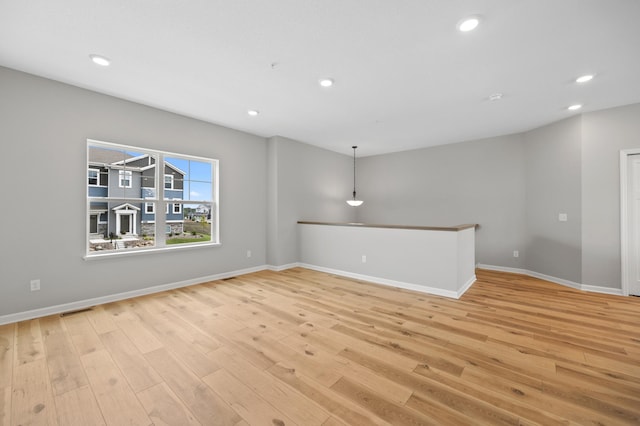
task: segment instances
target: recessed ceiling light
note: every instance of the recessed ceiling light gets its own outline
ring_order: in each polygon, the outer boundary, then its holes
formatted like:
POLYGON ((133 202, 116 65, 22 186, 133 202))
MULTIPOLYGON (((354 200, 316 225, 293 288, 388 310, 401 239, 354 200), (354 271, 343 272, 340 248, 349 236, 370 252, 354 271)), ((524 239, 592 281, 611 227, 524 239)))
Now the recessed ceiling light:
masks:
POLYGON ((579 109, 583 107, 582 106, 581 104, 576 104, 569 106, 567 109, 571 111, 574 111, 579 109))
POLYGON ((334 80, 330 78, 324 78, 319 80, 319 84, 323 87, 325 87, 325 88, 333 86, 334 82, 334 80))
POLYGON ((90 54, 89 56, 94 63, 98 65, 103 66, 105 67, 110 65, 111 61, 107 58, 103 56, 94 54, 90 54))
POLYGON ((479 25, 480 21, 480 17, 478 16, 470 16, 466 18, 465 18, 458 23, 457 27, 459 31, 464 32, 468 32, 474 30, 479 25))
POLYGON ((502 93, 493 93, 487 98, 491 101, 497 101, 502 99, 503 95, 502 93))
POLYGON ((585 75, 578 77, 575 81, 578 83, 584 83, 589 81, 593 79, 594 77, 594 75, 585 75))
POLYGON ((247 111, 248 115, 253 117, 258 116, 260 112, 257 110, 251 109, 247 111))

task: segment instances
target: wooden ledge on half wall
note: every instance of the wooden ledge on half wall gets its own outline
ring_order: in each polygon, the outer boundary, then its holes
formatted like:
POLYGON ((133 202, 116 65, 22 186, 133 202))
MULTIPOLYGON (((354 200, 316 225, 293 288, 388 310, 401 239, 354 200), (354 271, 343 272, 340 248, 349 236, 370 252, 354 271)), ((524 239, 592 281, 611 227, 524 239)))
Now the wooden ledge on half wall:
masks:
POLYGON ((378 224, 372 224, 352 222, 330 222, 308 221, 298 221, 297 224, 316 225, 339 226, 361 227, 378 228, 400 229, 419 230, 450 231, 460 231, 471 228, 479 228, 479 224, 464 224, 460 225, 443 227, 433 226, 398 225, 378 224))

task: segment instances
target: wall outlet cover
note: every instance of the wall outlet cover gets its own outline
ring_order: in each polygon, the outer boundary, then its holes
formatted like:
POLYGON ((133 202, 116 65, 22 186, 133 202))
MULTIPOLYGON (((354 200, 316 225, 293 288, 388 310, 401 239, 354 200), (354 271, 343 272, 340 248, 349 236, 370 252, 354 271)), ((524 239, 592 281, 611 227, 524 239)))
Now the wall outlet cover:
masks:
POLYGON ((39 291, 40 289, 40 281, 39 279, 35 279, 30 281, 30 290, 33 291, 39 291))

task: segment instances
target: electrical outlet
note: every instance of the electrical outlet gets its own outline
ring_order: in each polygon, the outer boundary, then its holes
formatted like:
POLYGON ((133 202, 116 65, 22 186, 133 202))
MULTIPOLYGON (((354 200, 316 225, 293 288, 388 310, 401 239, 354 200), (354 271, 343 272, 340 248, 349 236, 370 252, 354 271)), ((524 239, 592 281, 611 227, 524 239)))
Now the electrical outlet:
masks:
POLYGON ((30 290, 33 291, 39 291, 41 287, 40 288, 41 282, 40 284, 40 279, 35 279, 30 281, 30 290))
POLYGON ((565 213, 560 213, 558 219, 560 222, 564 222, 568 221, 568 215, 565 213))
POLYGON ((367 258, 366 255, 362 255, 362 263, 366 263, 367 262, 367 258))
POLYGON ((519 252, 518 250, 514 250, 513 252, 513 256, 514 258, 518 258, 519 256, 519 252))
POLYGON ((246 255, 247 258, 251 258, 252 257, 252 253, 251 250, 247 250, 246 255))

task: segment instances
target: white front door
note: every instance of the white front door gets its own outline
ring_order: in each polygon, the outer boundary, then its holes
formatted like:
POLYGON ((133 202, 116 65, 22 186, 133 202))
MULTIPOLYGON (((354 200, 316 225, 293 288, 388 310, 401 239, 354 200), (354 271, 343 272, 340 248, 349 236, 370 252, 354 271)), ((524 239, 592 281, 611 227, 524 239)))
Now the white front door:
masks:
POLYGON ((627 269, 628 273, 629 294, 640 296, 640 154, 628 155, 628 184, 627 201, 628 209, 627 213, 628 227, 628 245, 627 249, 628 257, 627 269))

